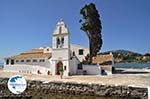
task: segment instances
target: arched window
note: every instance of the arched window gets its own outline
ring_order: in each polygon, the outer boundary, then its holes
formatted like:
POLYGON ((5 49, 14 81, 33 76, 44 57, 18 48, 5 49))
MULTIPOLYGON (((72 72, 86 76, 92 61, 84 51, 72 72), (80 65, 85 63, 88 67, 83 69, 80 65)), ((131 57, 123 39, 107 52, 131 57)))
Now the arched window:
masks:
POLYGON ((60 40, 61 39, 57 38, 57 48, 61 47, 60 46, 60 40))
POLYGON ((61 44, 63 48, 64 45, 64 37, 61 38, 61 44))
POLYGON ((73 50, 73 56, 75 56, 75 52, 73 50))

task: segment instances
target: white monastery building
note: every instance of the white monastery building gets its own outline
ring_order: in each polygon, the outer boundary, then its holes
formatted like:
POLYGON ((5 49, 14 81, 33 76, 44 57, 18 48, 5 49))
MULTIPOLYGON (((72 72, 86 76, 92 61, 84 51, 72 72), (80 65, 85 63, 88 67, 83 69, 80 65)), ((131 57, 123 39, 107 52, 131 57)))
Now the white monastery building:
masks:
POLYGON ((52 35, 52 48, 48 47, 45 47, 35 48, 31 50, 21 53, 17 55, 6 58, 5 59, 5 65, 3 69, 4 70, 13 72, 28 73, 35 74, 54 75, 58 75, 60 74, 59 71, 60 68, 63 68, 63 75, 66 76, 80 74, 90 74, 97 75, 101 74, 101 67, 98 65, 82 65, 81 63, 85 58, 85 56, 89 53, 89 49, 81 46, 80 45, 70 44, 70 33, 64 22, 65 21, 60 20, 57 24, 55 29, 52 35))

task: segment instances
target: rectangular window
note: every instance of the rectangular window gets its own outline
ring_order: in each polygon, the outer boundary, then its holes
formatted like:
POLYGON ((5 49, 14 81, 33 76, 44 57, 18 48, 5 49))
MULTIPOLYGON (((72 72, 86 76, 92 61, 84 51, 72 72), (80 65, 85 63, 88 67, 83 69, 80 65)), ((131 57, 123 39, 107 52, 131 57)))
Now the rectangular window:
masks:
POLYGON ((14 60, 11 60, 11 65, 14 65, 14 60))
POLYGON ((83 49, 79 49, 79 55, 83 55, 83 51, 85 51, 83 49))
POLYGON ((73 50, 73 56, 75 56, 75 52, 73 50))
POLYGON ((40 59, 39 62, 45 62, 45 60, 44 59, 40 59))
POLYGON ((21 62, 24 62, 24 60, 21 60, 21 62))
POLYGON ((26 60, 26 62, 31 62, 31 60, 26 60))
POLYGON ((19 62, 19 60, 16 60, 16 62, 19 62))
POLYGON ((6 60, 6 65, 10 64, 9 63, 9 59, 6 60))
POLYGON ((64 66, 64 70, 66 70, 66 66, 64 66))
POLYGON ((37 62, 37 60, 35 59, 33 59, 33 62, 37 62))
POLYGON ((78 68, 76 69, 81 70, 83 69, 82 64, 78 64, 78 68))

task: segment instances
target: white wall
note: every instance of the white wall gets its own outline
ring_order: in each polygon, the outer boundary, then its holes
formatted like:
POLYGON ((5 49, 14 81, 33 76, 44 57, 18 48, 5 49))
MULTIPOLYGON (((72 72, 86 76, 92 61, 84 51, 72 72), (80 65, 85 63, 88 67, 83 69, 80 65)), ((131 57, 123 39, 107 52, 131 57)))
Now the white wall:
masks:
POLYGON ((56 61, 52 60, 51 71, 52 71, 52 75, 55 75, 56 73, 56 61))
POLYGON ((101 75, 101 70, 100 66, 96 65, 81 65, 83 66, 83 70, 86 70, 87 74, 90 75, 101 75))
POLYGON ((65 73, 62 75, 67 76, 69 75, 70 68, 69 67, 69 60, 65 60, 67 61, 62 61, 63 63, 63 69, 65 65, 66 67, 66 71, 65 69, 63 73, 65 73))
POLYGON ((80 62, 79 63, 79 59, 78 61, 76 57, 73 57, 71 61, 70 59, 70 69, 71 75, 77 74, 77 67, 80 62))
POLYGON ((67 49, 53 49, 52 56, 52 60, 64 60, 69 59, 69 50, 67 49))
POLYGON ((148 99, 150 99, 150 86, 148 86, 148 99))
POLYGON ((38 65, 25 65, 21 64, 23 65, 8 65, 4 66, 3 70, 6 71, 22 73, 34 74, 38 74, 37 70, 38 72, 38 69, 41 73, 41 75, 47 75, 47 72, 52 70, 49 69, 51 68, 42 67, 38 65))
POLYGON ((50 68, 50 60, 46 59, 43 60, 45 60, 45 62, 40 62, 39 60, 44 59, 42 57, 41 59, 39 57, 38 59, 34 58, 33 59, 30 58, 26 59, 16 59, 20 61, 18 62, 17 63, 15 59, 14 61, 14 65, 38 65, 42 67, 45 67, 50 68), (37 61, 38 62, 33 62, 34 59, 38 60, 37 61), (26 60, 31 60, 31 62, 26 62, 26 60), (21 60, 24 60, 24 62, 21 62, 21 60))
POLYGON ((89 49, 87 48, 85 48, 79 45, 72 44, 70 45, 71 53, 75 52, 75 54, 80 61, 80 62, 84 61, 82 60, 85 59, 85 55, 86 57, 88 53, 89 55, 89 49), (83 55, 79 55, 79 49, 83 49, 84 51, 83 50, 83 55))

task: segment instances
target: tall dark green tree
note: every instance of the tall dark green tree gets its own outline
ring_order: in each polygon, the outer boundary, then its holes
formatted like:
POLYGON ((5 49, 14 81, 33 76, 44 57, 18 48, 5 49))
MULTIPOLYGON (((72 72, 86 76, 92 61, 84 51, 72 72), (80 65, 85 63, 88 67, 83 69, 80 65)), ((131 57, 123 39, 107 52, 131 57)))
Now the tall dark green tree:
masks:
POLYGON ((92 62, 92 57, 97 55, 97 51, 98 53, 101 49, 103 43, 102 38, 101 32, 102 28, 101 23, 100 16, 97 9, 96 10, 95 4, 91 3, 90 4, 86 4, 83 8, 80 9, 80 13, 83 17, 83 19, 79 21, 82 23, 81 30, 84 30, 82 31, 86 32, 87 35, 89 40, 89 44, 90 56, 89 61, 92 62))

